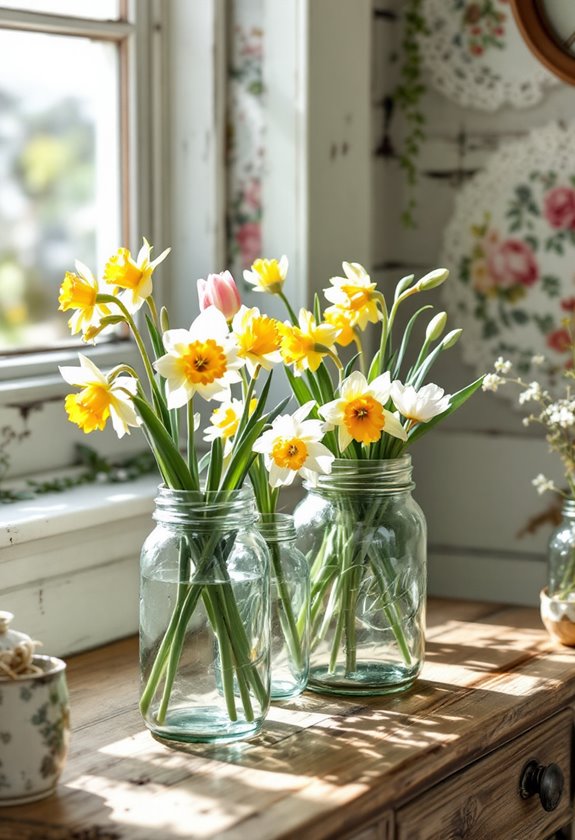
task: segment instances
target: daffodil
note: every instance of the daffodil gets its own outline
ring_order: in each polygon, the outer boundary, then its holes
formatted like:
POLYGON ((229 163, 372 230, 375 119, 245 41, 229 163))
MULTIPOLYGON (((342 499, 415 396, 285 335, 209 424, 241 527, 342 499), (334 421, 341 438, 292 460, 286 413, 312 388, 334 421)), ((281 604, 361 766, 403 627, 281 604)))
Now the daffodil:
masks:
POLYGON ((229 333, 226 318, 217 308, 210 306, 195 319, 189 330, 181 329, 167 330, 162 336, 167 353, 159 358, 153 365, 166 380, 166 395, 169 409, 178 408, 188 403, 196 392, 206 400, 214 399, 223 402, 231 398, 230 385, 241 380, 238 370, 244 363, 237 355, 237 347, 233 336, 229 333))
POLYGON ((333 346, 339 333, 338 329, 327 323, 317 325, 314 317, 311 312, 302 308, 299 313, 298 326, 286 323, 279 326, 281 337, 281 356, 286 364, 293 365, 295 374, 300 375, 305 370, 316 371, 325 355, 335 356, 333 346))
POLYGON ((165 249, 154 261, 150 260, 152 247, 144 237, 142 246, 135 260, 127 248, 121 248, 113 255, 105 266, 104 279, 117 290, 124 290, 118 295, 121 301, 131 313, 136 312, 151 295, 153 290, 152 277, 153 271, 166 257, 171 249, 165 249))
POLYGON ((284 254, 279 261, 276 259, 258 259, 252 264, 251 269, 243 272, 244 280, 254 286, 254 291, 263 292, 271 294, 280 294, 288 271, 288 259, 284 254))
POLYGON ((108 419, 111 417, 112 425, 119 438, 129 433, 129 427, 137 427, 140 423, 132 404, 131 397, 137 390, 137 382, 134 377, 119 375, 112 382, 85 356, 79 353, 80 367, 60 367, 60 372, 66 383, 83 388, 79 393, 68 395, 65 400, 65 407, 70 421, 76 424, 87 434, 95 430, 103 430, 108 419))
POLYGON ((350 314, 350 325, 365 330, 368 323, 375 323, 383 318, 377 302, 381 300, 381 294, 376 289, 376 283, 372 282, 370 277, 363 266, 358 263, 343 262, 342 267, 346 277, 333 277, 329 280, 333 287, 324 290, 325 298, 339 308, 348 310, 350 314))
POLYGON ((406 386, 397 380, 392 383, 391 390, 391 397, 396 408, 402 415, 412 423, 424 423, 447 410, 450 406, 451 394, 445 394, 443 389, 436 385, 431 383, 422 387, 418 390, 411 386, 406 386))
MULTIPOLYGON (((244 404, 240 399, 232 398, 231 400, 223 403, 216 408, 212 413, 210 419, 211 425, 204 430, 204 440, 211 443, 215 438, 220 438, 225 442, 224 455, 227 456, 231 450, 232 446, 232 442, 237 432, 244 408, 244 404)), ((249 411, 250 417, 253 412, 257 404, 257 399, 253 398, 250 402, 249 411)))
POLYGON ((264 455, 265 465, 269 472, 269 483, 272 488, 291 484, 297 473, 314 484, 318 473, 330 474, 334 456, 321 441, 328 427, 320 420, 305 420, 314 405, 313 401, 302 406, 292 415, 281 415, 274 420, 270 429, 262 434, 255 442, 253 450, 264 455))
POLYGON ((242 306, 233 319, 232 328, 238 347, 238 356, 245 360, 249 372, 252 377, 258 366, 269 370, 272 365, 281 361, 281 355, 279 351, 281 339, 278 330, 277 321, 265 315, 262 315, 257 307, 249 308, 242 306))
POLYGON ((351 309, 334 305, 327 308, 323 314, 324 320, 330 325, 339 330, 339 332, 335 340, 337 344, 344 347, 347 346, 355 340, 355 336, 352 324, 354 318, 354 314, 351 309))
POLYGON ((389 371, 384 373, 369 383, 363 374, 355 370, 341 385, 339 398, 320 407, 319 412, 328 423, 338 428, 338 443, 342 452, 348 447, 352 440, 365 444, 376 443, 384 433, 405 441, 407 435, 397 417, 384 407, 389 398, 391 386, 389 371))
POLYGON ((85 339, 90 341, 90 332, 98 328, 103 317, 110 314, 109 308, 105 305, 95 303, 98 292, 106 290, 100 288, 98 282, 89 268, 79 261, 75 261, 76 272, 67 272, 62 283, 58 300, 60 311, 76 310, 69 320, 68 325, 72 335, 82 332, 85 339))

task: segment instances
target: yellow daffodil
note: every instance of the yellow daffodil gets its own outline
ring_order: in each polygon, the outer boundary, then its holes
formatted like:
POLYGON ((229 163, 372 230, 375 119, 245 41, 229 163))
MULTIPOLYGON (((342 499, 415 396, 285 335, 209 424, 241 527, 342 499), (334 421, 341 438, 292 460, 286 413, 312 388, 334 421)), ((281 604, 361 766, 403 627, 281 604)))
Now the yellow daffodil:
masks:
POLYGON ((271 294, 277 294, 281 293, 288 269, 288 259, 284 254, 279 261, 276 259, 258 259, 252 264, 251 269, 243 272, 244 280, 254 286, 254 291, 263 292, 271 294))
POLYGON ((69 320, 68 325, 72 335, 82 332, 85 340, 91 340, 91 333, 99 328, 101 318, 111 313, 107 306, 95 303, 98 292, 110 290, 100 288, 98 282, 89 268, 79 261, 75 262, 76 273, 67 272, 61 286, 58 300, 60 311, 76 310, 69 320))
POLYGON ((382 294, 376 291, 376 283, 372 283, 369 275, 360 263, 351 263, 343 262, 342 266, 346 277, 333 277, 329 280, 333 287, 323 290, 326 299, 341 309, 347 309, 350 313, 350 326, 365 330, 368 323, 377 323, 382 317, 378 304, 382 294))
POLYGON ((352 325, 353 313, 350 309, 334 305, 327 308, 323 313, 324 321, 340 331, 335 340, 336 343, 343 347, 347 346, 355 340, 355 336, 352 325))
POLYGON ((111 286, 116 287, 116 291, 123 290, 118 297, 130 312, 136 312, 153 292, 152 275, 154 270, 166 257, 171 249, 165 249, 154 261, 150 260, 152 247, 144 237, 142 246, 135 260, 127 248, 120 248, 115 255, 111 257, 105 267, 104 278, 111 286))
POLYGON ((321 441, 327 428, 325 424, 318 420, 306 420, 314 404, 310 402, 299 408, 293 415, 281 415, 274 420, 270 429, 262 434, 255 442, 253 450, 264 455, 265 465, 269 472, 269 483, 272 488, 291 484, 298 473, 314 484, 318 473, 330 474, 334 456, 321 441))
POLYGON ((412 423, 425 423, 449 408, 451 397, 450 393, 446 395, 443 389, 432 383, 428 384, 417 390, 412 386, 406 386, 397 380, 392 383, 391 390, 391 397, 396 408, 402 415, 412 423))
POLYGON ((214 399, 223 402, 231 399, 230 384, 241 381, 238 369, 245 363, 237 355, 237 347, 233 337, 229 332, 225 316, 216 307, 210 306, 195 319, 189 330, 181 329, 168 330, 162 335, 167 353, 155 362, 154 366, 166 380, 166 395, 169 408, 178 408, 188 403, 196 392, 206 400, 214 399))
POLYGON ((294 375, 301 375, 304 370, 316 371, 325 355, 334 355, 333 347, 340 330, 327 323, 317 325, 314 317, 310 311, 301 308, 299 314, 297 327, 287 323, 278 326, 281 336, 281 356, 286 364, 294 366, 294 375))
POLYGON ((338 427, 338 440, 340 449, 343 453, 353 439, 365 445, 379 441, 383 432, 405 441, 408 436, 395 415, 384 408, 389 398, 391 387, 389 371, 368 383, 364 375, 355 370, 341 385, 340 398, 320 407, 319 412, 329 424, 338 427))
POLYGON ((137 380, 129 376, 118 376, 110 383, 106 377, 87 357, 79 353, 80 367, 60 367, 60 372, 65 381, 82 389, 79 393, 68 395, 65 400, 65 407, 70 421, 76 424, 87 434, 95 430, 103 430, 109 417, 114 429, 119 438, 129 433, 129 427, 135 427, 140 424, 132 404, 131 397, 137 390, 137 380))
POLYGON ((281 341, 276 321, 266 315, 262 315, 257 307, 249 308, 243 305, 233 319, 232 328, 238 347, 238 356, 245 360, 249 372, 252 377, 258 365, 268 370, 276 363, 281 362, 281 355, 279 351, 281 341))
MULTIPOLYGON (((232 441, 236 434, 238 429, 240 420, 244 409, 244 404, 240 399, 232 398, 230 401, 223 403, 214 410, 211 415, 210 420, 211 425, 206 428, 204 432, 204 440, 211 443, 214 439, 219 438, 223 439, 225 443, 224 454, 227 457, 232 447, 232 441)), ((257 404, 257 399, 253 398, 250 402, 249 410, 249 414, 252 414, 257 404)))

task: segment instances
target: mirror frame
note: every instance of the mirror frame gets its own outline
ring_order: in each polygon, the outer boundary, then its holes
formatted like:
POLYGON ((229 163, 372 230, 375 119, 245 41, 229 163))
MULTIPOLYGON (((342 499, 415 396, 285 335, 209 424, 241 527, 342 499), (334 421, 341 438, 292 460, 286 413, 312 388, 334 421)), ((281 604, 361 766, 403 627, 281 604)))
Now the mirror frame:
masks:
POLYGON ((537 0, 509 0, 514 17, 525 43, 540 62, 563 81, 571 85, 575 85, 575 55, 571 55, 566 52, 558 45, 549 31, 547 24, 539 7, 537 0))

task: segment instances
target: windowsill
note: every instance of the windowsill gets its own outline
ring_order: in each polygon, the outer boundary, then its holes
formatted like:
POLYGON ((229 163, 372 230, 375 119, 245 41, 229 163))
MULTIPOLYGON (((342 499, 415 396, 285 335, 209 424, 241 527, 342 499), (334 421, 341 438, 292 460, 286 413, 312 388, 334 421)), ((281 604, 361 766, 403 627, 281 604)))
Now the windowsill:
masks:
POLYGON ((123 483, 96 483, 82 486, 60 493, 43 494, 34 499, 7 504, 0 507, 0 549, 36 540, 55 536, 138 516, 151 514, 159 481, 158 476, 153 475, 123 483))

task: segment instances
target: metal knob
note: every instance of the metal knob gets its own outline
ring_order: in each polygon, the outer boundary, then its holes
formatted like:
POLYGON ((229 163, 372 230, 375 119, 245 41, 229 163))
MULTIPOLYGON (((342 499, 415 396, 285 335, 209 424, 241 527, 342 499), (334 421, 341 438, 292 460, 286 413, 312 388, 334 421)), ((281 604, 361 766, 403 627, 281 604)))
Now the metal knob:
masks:
POLYGON ((521 798, 527 799, 538 793, 543 809, 548 812, 555 810, 559 803, 563 792, 564 782, 563 773, 557 764, 551 763, 546 766, 539 764, 537 760, 532 759, 524 767, 521 776, 519 786, 521 798))

